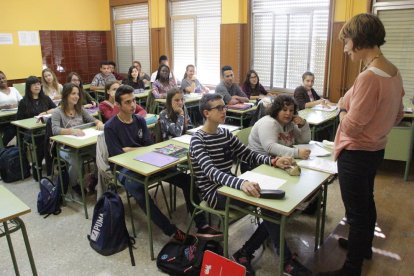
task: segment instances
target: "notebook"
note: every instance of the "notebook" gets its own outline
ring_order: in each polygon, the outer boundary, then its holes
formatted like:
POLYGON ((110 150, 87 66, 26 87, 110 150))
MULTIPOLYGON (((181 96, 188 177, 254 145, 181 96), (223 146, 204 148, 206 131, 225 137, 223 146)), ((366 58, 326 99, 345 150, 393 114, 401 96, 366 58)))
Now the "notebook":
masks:
POLYGON ((285 182, 286 184, 286 180, 274 177, 269 176, 254 172, 250 171, 247 171, 239 176, 238 178, 258 183, 260 187, 260 189, 265 190, 278 190, 285 182))
POLYGON ((254 105, 253 104, 245 103, 238 103, 240 104, 228 105, 228 109, 239 110, 245 110, 250 108, 254 105))
POLYGON ((149 152, 144 154, 136 156, 134 159, 145 163, 159 167, 162 167, 172 163, 178 160, 179 158, 163 154, 156 152, 149 152))
POLYGON ((299 166, 304 168, 311 169, 331 174, 337 174, 338 172, 337 166, 337 162, 316 157, 306 160, 302 160, 298 162, 299 166))
POLYGON ((313 142, 315 143, 304 144, 294 145, 293 147, 300 149, 310 149, 311 151, 310 157, 320 157, 332 155, 330 154, 332 153, 322 147, 322 145, 318 144, 320 142, 313 142))
POLYGON ((333 111, 337 109, 337 108, 336 104, 335 106, 330 106, 319 104, 312 107, 312 110, 328 111, 333 111))
POLYGON ((155 152, 166 155, 180 158, 186 154, 188 150, 188 149, 181 146, 176 145, 172 144, 167 145, 167 146, 155 149, 154 152, 155 152))
POLYGON ((227 275, 240 276, 244 276, 246 272, 246 268, 243 266, 235 262, 206 249, 204 253, 200 276, 222 276, 227 275))
POLYGON ((172 139, 186 144, 190 144, 192 136, 193 135, 186 134, 178 137, 176 137, 172 138, 172 139))

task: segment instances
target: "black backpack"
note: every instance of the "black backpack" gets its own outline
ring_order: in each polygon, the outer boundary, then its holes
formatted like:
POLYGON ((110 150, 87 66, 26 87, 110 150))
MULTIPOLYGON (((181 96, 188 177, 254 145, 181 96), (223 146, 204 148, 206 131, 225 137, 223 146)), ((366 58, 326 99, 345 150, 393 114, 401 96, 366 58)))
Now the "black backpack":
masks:
MULTIPOLYGON (((0 150, 0 175, 3 181, 7 183, 17 181, 22 179, 21 172, 19 153, 19 148, 16 146, 10 146, 0 150)), ((24 178, 30 177, 30 169, 28 160, 25 153, 22 153, 22 157, 23 171, 24 178)))
POLYGON ((37 204, 37 210, 40 215, 47 215, 43 218, 47 218, 51 214, 57 215, 61 213, 60 205, 61 203, 61 185, 55 185, 50 179, 46 177, 42 177, 40 180, 40 192, 38 193, 37 204))
POLYGON ((132 246, 135 242, 134 238, 130 237, 125 224, 125 216, 123 203, 119 195, 110 191, 106 191, 98 201, 95 206, 93 215, 90 235, 87 236, 91 246, 98 253, 105 256, 111 255, 121 251, 128 247, 131 259, 132 266, 135 266, 135 262, 132 250, 132 246))
POLYGON ((162 271, 171 275, 183 275, 196 276, 200 275, 204 251, 209 250, 218 254, 223 255, 223 248, 217 241, 209 240, 200 240, 194 237, 193 239, 187 239, 184 243, 172 240, 163 247, 157 257, 157 267, 162 271))

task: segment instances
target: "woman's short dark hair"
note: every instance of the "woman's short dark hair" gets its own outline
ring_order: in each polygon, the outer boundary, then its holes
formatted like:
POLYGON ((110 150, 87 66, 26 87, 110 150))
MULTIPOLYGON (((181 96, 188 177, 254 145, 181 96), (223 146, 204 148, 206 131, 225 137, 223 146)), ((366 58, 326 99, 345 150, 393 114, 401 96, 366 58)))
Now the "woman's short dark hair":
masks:
POLYGON ((372 48, 375 46, 379 47, 385 43, 385 38, 386 32, 383 24, 377 16, 372 14, 365 13, 356 15, 346 22, 342 28, 339 35, 339 39, 343 41, 348 38, 352 40, 353 44, 353 50, 357 49, 372 48))
POLYGON ((251 84, 250 82, 250 78, 251 74, 253 74, 254 73, 257 77, 257 81, 258 81, 256 86, 258 85, 260 81, 259 78, 259 77, 256 71, 252 69, 248 71, 246 75, 246 78, 244 82, 244 85, 247 85, 249 88, 251 84))
MULTIPOLYGON (((175 95, 180 93, 181 94, 183 95, 183 91, 177 87, 173 87, 167 92, 166 101, 166 111, 171 121, 176 122, 178 117, 177 116, 177 115, 173 109, 172 106, 172 100, 175 95)), ((184 107, 183 108, 184 110, 184 107)))
POLYGON ((115 97, 115 101, 120 105, 122 104, 122 100, 121 97, 126 94, 130 94, 134 92, 134 88, 128 85, 122 85, 116 90, 115 97))
POLYGON ((222 100, 223 98, 220 94, 214 93, 206 93, 208 94, 204 94, 200 100, 199 105, 199 110, 203 118, 205 119, 205 116, 203 112, 205 110, 210 110, 211 107, 210 104, 211 101, 222 100))
POLYGON ((106 82, 105 85, 105 100, 108 100, 109 98, 109 94, 108 92, 110 88, 114 83, 119 83, 116 81, 108 81, 110 82, 106 82))
POLYGON ((68 98, 71 93, 73 89, 73 88, 77 88, 79 91, 79 99, 77 103, 76 103, 74 107, 77 114, 81 114, 82 104, 82 93, 77 85, 74 84, 69 82, 63 85, 62 94, 61 107, 63 111, 67 111, 69 106, 68 102, 68 98))
POLYGON ((293 105, 294 107, 294 115, 298 115, 298 106, 296 102, 292 96, 283 94, 274 98, 273 102, 268 114, 269 115, 273 118, 276 119, 280 111, 282 111, 285 106, 289 106, 293 105))
MULTIPOLYGON (((41 81, 35 76, 30 76, 26 79, 25 86, 25 96, 32 100, 33 98, 31 90, 31 85, 38 83, 41 84, 41 81)), ((43 88, 41 88, 39 95, 39 99, 46 97, 43 91, 43 88)))
POLYGON ((309 71, 305 72, 302 76, 302 81, 304 81, 307 76, 311 76, 311 77, 315 78, 314 74, 312 72, 309 71))
POLYGON ((78 77, 79 81, 80 81, 79 86, 80 91, 83 92, 83 85, 82 80, 79 74, 75 72, 70 72, 67 76, 66 82, 69 83, 72 81, 72 77, 74 76, 78 77))

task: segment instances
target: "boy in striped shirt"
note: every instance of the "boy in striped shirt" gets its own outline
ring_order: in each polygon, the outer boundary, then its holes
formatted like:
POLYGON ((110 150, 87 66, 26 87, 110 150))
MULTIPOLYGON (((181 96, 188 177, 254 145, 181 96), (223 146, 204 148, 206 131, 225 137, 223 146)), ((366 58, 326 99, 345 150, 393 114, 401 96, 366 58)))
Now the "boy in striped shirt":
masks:
MULTIPOLYGON (((200 112, 205 120, 203 127, 195 133, 191 140, 190 147, 190 156, 196 178, 196 182, 203 198, 212 208, 219 209, 225 209, 226 197, 217 193, 217 189, 224 185, 241 190, 248 195, 256 197, 260 197, 260 186, 256 183, 238 178, 231 173, 234 157, 253 165, 266 164, 280 168, 284 168, 291 165, 293 160, 291 157, 278 157, 274 158, 259 154, 251 150, 245 146, 234 136, 226 129, 217 126, 225 122, 227 107, 224 103, 222 96, 218 94, 205 94, 200 101, 200 112)), ((275 247, 279 252, 279 235, 280 229, 279 225, 267 221, 263 221, 252 236, 243 246, 240 250, 233 254, 233 259, 246 267, 247 275, 255 275, 255 272, 251 265, 251 261, 254 251, 259 248, 269 235, 275 247)), ((291 275, 311 275, 311 272, 298 262, 292 254, 285 242, 285 271, 291 275)), ((262 209, 262 213, 266 213, 274 217, 278 217, 280 215, 262 209)), ((233 201, 232 203, 243 207, 248 204, 239 201, 233 201)))

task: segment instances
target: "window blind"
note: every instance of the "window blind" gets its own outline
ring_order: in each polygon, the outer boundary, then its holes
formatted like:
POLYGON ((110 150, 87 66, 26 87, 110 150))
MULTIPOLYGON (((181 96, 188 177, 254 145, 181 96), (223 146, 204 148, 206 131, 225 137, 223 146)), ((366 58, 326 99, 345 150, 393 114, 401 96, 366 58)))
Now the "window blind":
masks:
POLYGON ((315 73, 315 83, 314 87, 317 92, 322 94, 324 83, 325 64, 328 30, 329 0, 310 0, 306 1, 300 0, 252 0, 252 66, 258 73, 262 84, 271 88, 294 89, 302 83, 301 76, 306 71, 311 71, 315 73))
POLYGON ((386 31, 385 44, 381 46, 381 50, 388 59, 399 69, 402 76, 404 87, 406 97, 414 97, 414 17, 414 7, 403 9, 399 9, 393 9, 379 10, 377 13, 384 25, 386 31))
POLYGON ((122 73, 127 73, 129 68, 134 60, 140 61, 142 66, 142 70, 150 75, 150 47, 149 34, 148 11, 148 4, 144 4, 140 4, 121 6, 113 8, 113 16, 115 35, 115 44, 117 56, 117 63, 118 71, 122 73))
POLYGON ((172 41, 172 58, 174 66, 173 70, 176 77, 180 80, 183 78, 186 66, 191 63, 197 67, 197 78, 204 84, 218 84, 220 80, 220 34, 221 12, 221 0, 212 0, 208 1, 200 0, 181 0, 170 2, 171 27, 172 41))

